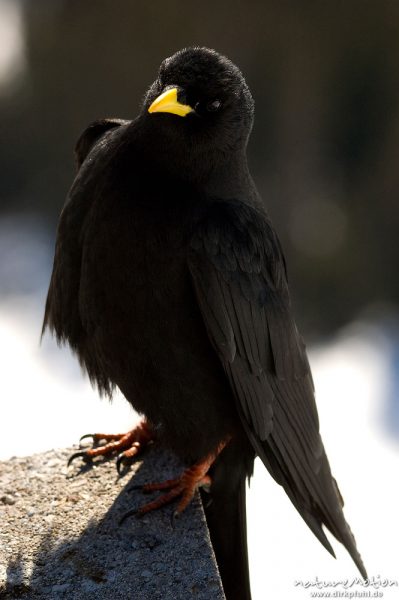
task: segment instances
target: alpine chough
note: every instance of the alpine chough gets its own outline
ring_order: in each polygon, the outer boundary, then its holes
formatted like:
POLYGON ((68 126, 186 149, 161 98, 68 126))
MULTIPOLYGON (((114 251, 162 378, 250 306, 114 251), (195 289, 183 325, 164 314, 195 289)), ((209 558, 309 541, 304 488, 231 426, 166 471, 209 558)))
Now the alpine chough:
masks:
POLYGON ((342 512, 343 500, 329 465, 320 435, 312 379, 305 349, 292 315, 283 250, 250 174, 245 153, 254 117, 254 102, 241 71, 227 58, 208 48, 187 48, 164 60, 135 120, 102 119, 93 123, 83 132, 76 146, 78 171, 59 221, 53 270, 46 304, 43 332, 48 326, 60 342, 68 342, 100 393, 111 395, 116 385, 144 419, 138 428, 122 436, 104 436, 108 444, 73 455, 87 457, 123 450, 120 460, 138 453, 154 437, 174 451, 188 467, 177 480, 147 486, 147 490, 163 490, 161 497, 140 509, 141 514, 177 498, 177 513, 185 509, 197 488, 210 488, 212 501, 205 511, 227 599, 250 599, 245 514, 245 480, 252 475, 254 457, 259 456, 275 481, 283 487, 296 509, 325 548, 334 555, 323 525, 346 547, 363 577, 367 575, 352 534, 342 512))

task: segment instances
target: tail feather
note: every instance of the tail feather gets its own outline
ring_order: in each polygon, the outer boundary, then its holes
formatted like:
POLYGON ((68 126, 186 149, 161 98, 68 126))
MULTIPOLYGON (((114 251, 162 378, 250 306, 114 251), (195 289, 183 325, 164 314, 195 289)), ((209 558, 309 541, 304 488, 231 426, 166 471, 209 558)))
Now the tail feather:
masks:
POLYGON ((246 502, 245 478, 241 478, 239 485, 238 493, 228 494, 228 490, 221 494, 215 493, 212 488, 212 501, 208 506, 203 492, 204 508, 212 542, 225 594, 227 600, 251 600, 247 545, 246 502))
POLYGON ((254 452, 245 437, 230 443, 219 456, 210 473, 212 478, 211 497, 202 491, 206 517, 211 539, 225 594, 227 600, 251 600, 250 581, 248 561, 246 512, 246 478, 252 474, 253 470, 254 452))

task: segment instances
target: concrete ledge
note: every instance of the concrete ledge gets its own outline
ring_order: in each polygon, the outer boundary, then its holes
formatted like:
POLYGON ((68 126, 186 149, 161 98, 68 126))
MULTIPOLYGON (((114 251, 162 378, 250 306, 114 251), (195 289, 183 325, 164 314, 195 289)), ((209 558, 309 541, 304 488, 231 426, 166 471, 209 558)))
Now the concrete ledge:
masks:
POLYGON ((128 493, 127 489, 133 478, 136 485, 175 476, 181 468, 174 458, 154 447, 145 454, 144 461, 137 462, 124 477, 118 479, 114 460, 97 462, 94 467, 82 466, 78 458, 67 479, 66 461, 74 449, 51 451, 25 458, 16 458, 0 463, 0 599, 77 599, 170 600, 193 598, 197 600, 223 600, 224 597, 200 500, 198 496, 172 527, 171 521, 172 505, 139 519, 132 517, 119 527, 118 520, 128 510, 139 506, 148 499, 138 490, 128 493))

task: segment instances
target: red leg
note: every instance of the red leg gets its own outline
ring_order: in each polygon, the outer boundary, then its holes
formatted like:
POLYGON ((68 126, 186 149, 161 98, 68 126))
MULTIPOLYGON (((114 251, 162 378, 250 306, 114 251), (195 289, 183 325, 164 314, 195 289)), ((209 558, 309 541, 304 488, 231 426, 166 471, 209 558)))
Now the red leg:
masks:
POLYGON ((161 491, 169 490, 155 500, 144 505, 137 510, 131 511, 125 514, 121 521, 123 521, 129 516, 133 514, 140 516, 157 509, 171 502, 177 498, 181 498, 175 511, 174 516, 181 514, 190 503, 196 491, 202 487, 210 487, 212 482, 211 478, 207 473, 219 454, 220 454, 229 441, 229 438, 218 446, 215 452, 211 453, 202 460, 184 471, 180 477, 159 483, 151 483, 144 485, 142 489, 144 492, 161 491))
POLYGON ((71 456, 68 462, 68 467, 76 457, 81 457, 85 460, 90 460, 97 456, 108 456, 116 453, 120 453, 117 462, 118 471, 120 471, 121 462, 126 458, 131 458, 142 452, 145 447, 154 440, 154 433, 146 420, 143 420, 133 429, 125 434, 89 434, 82 436, 81 440, 88 437, 93 439, 94 445, 103 440, 107 442, 97 447, 93 447, 76 453, 71 456))

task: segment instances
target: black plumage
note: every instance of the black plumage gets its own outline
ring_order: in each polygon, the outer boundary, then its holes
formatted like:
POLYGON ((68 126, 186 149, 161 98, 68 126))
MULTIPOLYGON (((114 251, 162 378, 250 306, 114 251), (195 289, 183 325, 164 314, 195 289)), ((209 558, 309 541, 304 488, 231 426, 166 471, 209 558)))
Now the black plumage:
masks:
POLYGON ((323 523, 347 549, 363 576, 367 575, 342 511, 343 501, 331 472, 320 435, 312 380, 304 345, 292 316, 283 251, 247 168, 246 148, 253 121, 253 100, 241 72, 228 59, 206 48, 188 48, 163 61, 157 79, 147 92, 140 115, 134 121, 104 120, 93 123, 82 135, 76 148, 79 170, 61 215, 43 328, 49 327, 61 342, 68 342, 100 392, 110 394, 117 385, 137 411, 145 415, 159 438, 189 465, 212 453, 223 440, 231 439, 211 468, 213 501, 205 512, 228 600, 250 598, 245 526, 245 478, 251 475, 255 455, 259 456, 322 544, 334 554, 322 528, 323 523), (162 93, 173 103, 159 108, 162 93))

